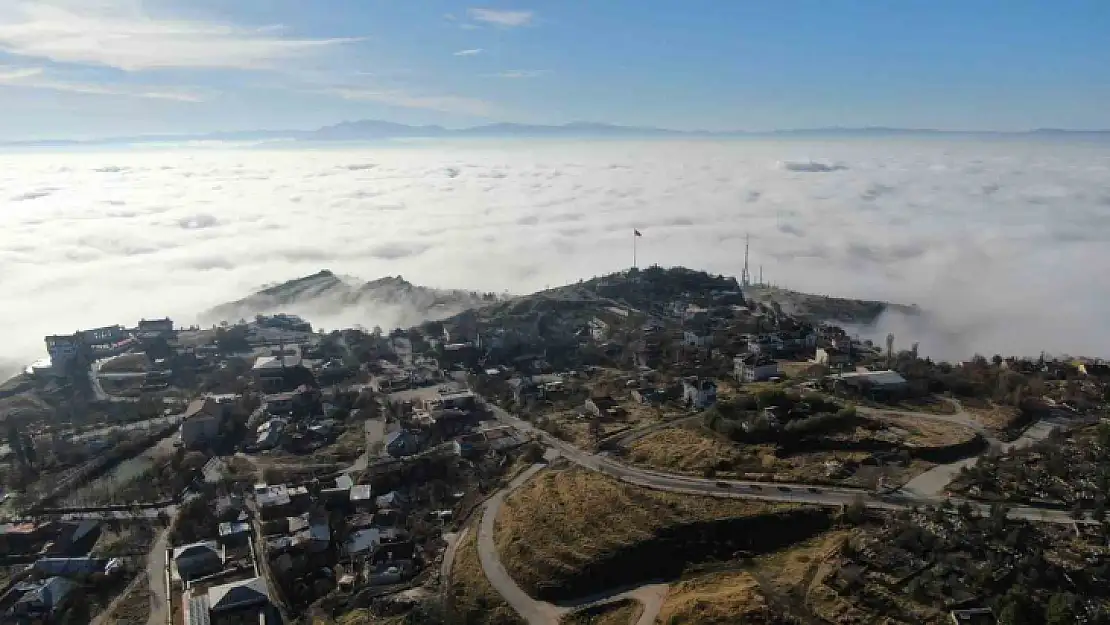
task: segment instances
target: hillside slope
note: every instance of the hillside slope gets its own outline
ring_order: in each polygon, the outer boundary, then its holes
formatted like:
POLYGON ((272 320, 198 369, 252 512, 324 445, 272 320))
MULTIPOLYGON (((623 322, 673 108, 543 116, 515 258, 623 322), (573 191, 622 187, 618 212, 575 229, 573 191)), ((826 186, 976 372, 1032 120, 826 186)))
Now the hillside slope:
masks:
POLYGON ((204 324, 252 318, 256 315, 283 312, 300 315, 317 326, 380 326, 386 329, 415 326, 425 321, 446 318, 466 310, 487 305, 496 299, 493 295, 460 290, 442 290, 412 284, 400 276, 382 278, 368 282, 324 271, 265 288, 242 299, 217 306, 199 316, 204 324))

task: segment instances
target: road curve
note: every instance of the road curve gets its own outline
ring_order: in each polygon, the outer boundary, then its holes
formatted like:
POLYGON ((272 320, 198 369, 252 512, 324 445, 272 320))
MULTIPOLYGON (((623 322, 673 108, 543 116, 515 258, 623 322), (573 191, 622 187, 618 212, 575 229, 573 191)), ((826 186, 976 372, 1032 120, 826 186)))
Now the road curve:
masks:
POLYGON ((478 550, 480 562, 486 577, 506 602, 530 625, 556 625, 564 612, 549 604, 535 600, 522 590, 510 576, 500 560, 494 539, 494 528, 497 517, 507 495, 520 486, 536 473, 547 466, 544 464, 535 464, 518 476, 506 487, 489 499, 485 506, 478 530, 478 550))
MULTIPOLYGON (((636 623, 631 625, 653 625, 670 585, 657 583, 649 584, 607 592, 580 599, 555 604, 534 599, 518 586, 501 563, 494 536, 496 520, 507 496, 548 465, 539 463, 533 465, 514 479, 503 489, 487 501, 478 528, 477 545, 480 562, 487 579, 504 600, 530 625, 557 625, 566 614, 588 607, 605 605, 625 598, 636 600, 642 604, 643 610, 636 623)), ((460 544, 465 534, 460 534, 453 544, 460 544)), ((450 570, 445 555, 444 574, 450 570)))
MULTIPOLYGON (((588 452, 556 438, 494 405, 487 404, 498 420, 536 437, 559 452, 564 458, 587 469, 600 472, 629 483, 653 489, 690 494, 753 499, 831 507, 840 507, 859 501, 869 508, 882 509, 901 509, 925 505, 937 505, 947 498, 936 496, 928 496, 905 491, 884 495, 878 495, 867 490, 842 487, 828 487, 797 483, 773 483, 744 480, 713 480, 668 474, 625 465, 604 455, 588 452)), ((1066 511, 1028 506, 1010 507, 1010 516, 1017 519, 1066 524, 1076 523, 1066 511)), ((954 505, 965 501, 981 514, 987 514, 990 506, 974 501, 948 498, 954 505)))

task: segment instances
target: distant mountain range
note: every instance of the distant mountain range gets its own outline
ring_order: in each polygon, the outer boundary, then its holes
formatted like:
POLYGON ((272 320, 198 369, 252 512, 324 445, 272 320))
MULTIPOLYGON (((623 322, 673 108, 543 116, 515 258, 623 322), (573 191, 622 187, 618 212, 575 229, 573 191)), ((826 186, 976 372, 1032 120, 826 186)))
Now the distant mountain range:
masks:
POLYGON ((437 289, 415 285, 398 276, 363 282, 355 278, 339 276, 328 270, 323 271, 262 289, 242 299, 217 306, 199 316, 203 323, 234 322, 240 319, 252 319, 255 315, 282 312, 298 314, 317 324, 328 327, 381 326, 388 329, 413 326, 428 320, 443 319, 467 310, 496 302, 498 296, 461 290, 437 289))
POLYGON ((215 141, 228 142, 283 141, 310 142, 365 141, 400 139, 442 138, 683 138, 802 137, 822 138, 921 136, 1010 137, 1110 140, 1110 130, 1082 130, 1042 129, 1020 132, 949 131, 945 130, 892 128, 886 127, 793 129, 762 132, 678 130, 650 127, 625 126, 590 122, 577 122, 561 125, 535 125, 508 123, 497 123, 458 129, 451 129, 436 125, 414 126, 378 120, 359 120, 339 123, 314 130, 270 130, 223 132, 194 135, 146 135, 85 140, 43 140, 0 143, 10 147, 58 147, 88 145, 169 143, 215 141))

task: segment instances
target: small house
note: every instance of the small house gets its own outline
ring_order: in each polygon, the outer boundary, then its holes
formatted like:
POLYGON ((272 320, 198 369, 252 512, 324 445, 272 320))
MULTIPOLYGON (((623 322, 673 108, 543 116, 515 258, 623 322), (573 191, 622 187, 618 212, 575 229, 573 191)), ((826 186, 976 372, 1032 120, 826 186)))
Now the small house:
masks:
POLYGON ((64 578, 55 576, 39 582, 16 585, 15 590, 23 593, 12 608, 12 613, 17 616, 49 622, 53 615, 63 611, 79 587, 77 583, 64 578))
POLYGON ((222 570, 224 561, 224 552, 216 541, 204 541, 174 548, 172 558, 176 574, 179 579, 187 581, 213 574, 222 570))
POLYGON ((388 453, 394 457, 402 457, 417 454, 420 449, 420 442, 415 434, 406 430, 401 430, 390 434, 385 437, 385 446, 388 453))
POLYGON ((777 361, 763 353, 751 353, 741 356, 734 357, 734 374, 739 382, 744 383, 756 382, 768 380, 779 375, 779 366, 777 361))
POLYGON ((717 387, 716 382, 711 379, 701 379, 693 378, 683 380, 683 402, 687 405, 699 409, 704 409, 716 403, 717 395, 717 387))

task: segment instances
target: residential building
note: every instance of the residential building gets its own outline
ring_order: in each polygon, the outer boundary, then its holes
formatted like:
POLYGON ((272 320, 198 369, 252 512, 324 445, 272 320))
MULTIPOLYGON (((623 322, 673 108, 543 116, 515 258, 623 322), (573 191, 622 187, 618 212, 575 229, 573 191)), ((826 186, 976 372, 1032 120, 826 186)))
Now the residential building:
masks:
POLYGON ((141 339, 164 338, 170 338, 174 336, 172 319, 166 318, 149 320, 141 319, 138 325, 138 334, 141 339))
POLYGON ((683 402, 687 405, 699 409, 704 409, 716 403, 717 395, 717 385, 712 379, 704 378, 706 379, 691 378, 683 380, 683 402))
POLYGON ((840 349, 835 347, 818 347, 815 351, 814 361, 818 364, 824 365, 831 368, 839 368, 851 365, 851 355, 849 351, 840 349))
POLYGON ((218 542, 225 547, 238 547, 248 544, 251 533, 251 527, 249 523, 244 521, 238 521, 236 522, 226 522, 220 523, 218 527, 219 537, 218 542))
POLYGON ((777 361, 767 355, 750 353, 734 358, 734 375, 740 383, 748 383, 768 380, 779 375, 779 366, 777 361))
POLYGON ((122 326, 117 325, 103 327, 86 330, 79 333, 80 336, 86 344, 93 345, 111 345, 116 344, 128 337, 122 326))
POLYGON ((57 576, 69 579, 81 579, 96 574, 109 574, 120 569, 122 562, 118 559, 83 557, 49 557, 39 559, 32 564, 31 569, 42 576, 57 576))
POLYGON ((441 393, 436 397, 425 400, 424 404, 424 408, 430 412, 438 410, 472 410, 476 405, 476 396, 472 391, 466 390, 441 393))
POLYGON ((187 594, 187 600, 183 602, 183 621, 188 625, 216 625, 266 622, 263 616, 270 603, 266 581, 260 577, 254 577, 249 579, 236 581, 187 594))
POLYGON ((585 412, 599 418, 612 417, 620 416, 620 409, 616 400, 609 396, 598 396, 587 399, 584 403, 584 408, 585 412))
POLYGON ((712 334, 707 331, 683 330, 683 345, 695 348, 709 348, 712 344, 712 334))
POLYGON ((407 503, 407 498, 401 493, 399 491, 393 490, 376 498, 375 503, 379 509, 396 509, 401 508, 407 503))
POLYGON ((887 397, 903 393, 907 388, 907 381, 899 373, 889 370, 881 371, 858 371, 829 376, 834 385, 848 388, 858 393, 875 397, 887 397))
POLYGON ((591 338, 595 341, 603 341, 608 337, 609 331, 609 324, 602 320, 594 316, 588 323, 589 330, 591 338))
POLYGON ((363 509, 368 508, 373 501, 372 493, 372 489, 370 485, 355 485, 350 490, 350 494, 349 498, 352 505, 357 509, 363 509))
POLYGON ((387 435, 384 442, 386 450, 392 457, 400 457, 413 455, 419 452, 420 448, 420 442, 417 436, 412 432, 405 430, 401 430, 387 435))
POLYGON ((292 498, 287 487, 283 485, 256 484, 254 488, 254 495, 260 516, 264 521, 285 516, 292 511, 292 498))
POLYGON ((78 584, 62 577, 54 576, 41 581, 17 585, 13 590, 23 593, 12 607, 12 613, 18 617, 45 622, 50 622, 53 616, 63 611, 74 596, 74 591, 79 588, 78 584))
POLYGON ((64 376, 70 363, 81 354, 82 342, 78 334, 72 335, 51 335, 45 337, 46 348, 49 355, 53 372, 57 376, 64 376))
POLYGON ((212 442, 218 437, 225 413, 224 407, 211 398, 200 398, 189 403, 183 415, 183 420, 181 426, 181 440, 186 448, 197 448, 202 447, 212 442))
POLYGON ((173 556, 174 570, 178 579, 188 581, 216 573, 223 569, 224 557, 223 548, 215 541, 204 541, 173 548, 173 556))

